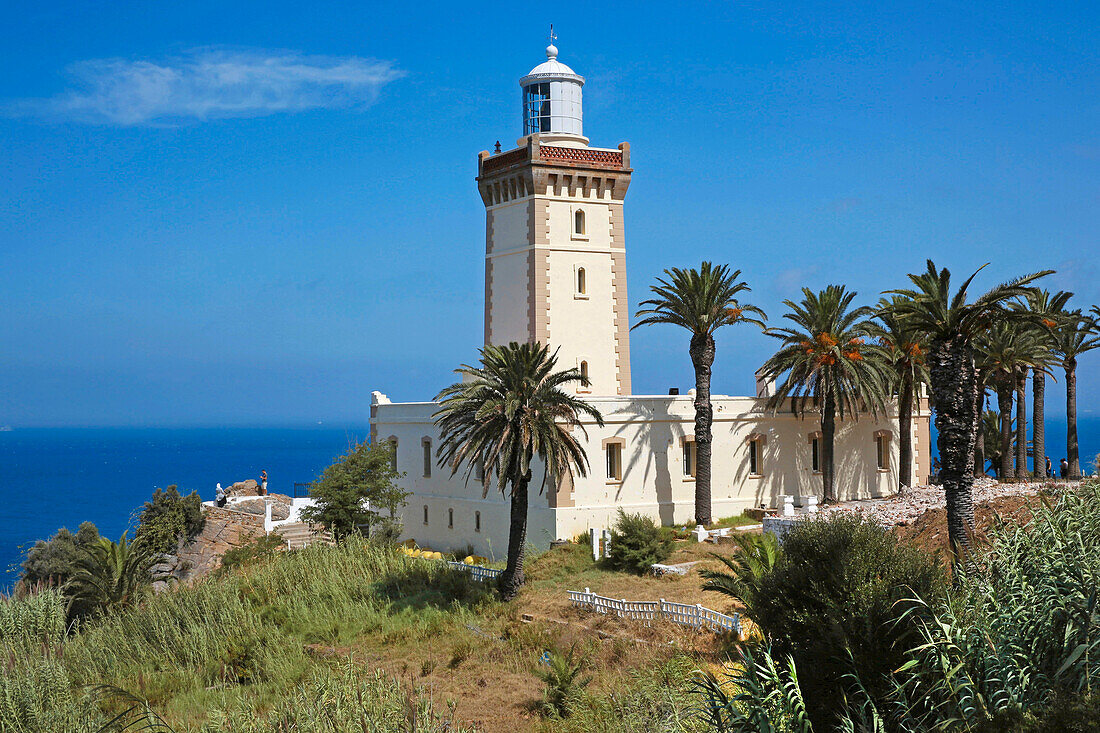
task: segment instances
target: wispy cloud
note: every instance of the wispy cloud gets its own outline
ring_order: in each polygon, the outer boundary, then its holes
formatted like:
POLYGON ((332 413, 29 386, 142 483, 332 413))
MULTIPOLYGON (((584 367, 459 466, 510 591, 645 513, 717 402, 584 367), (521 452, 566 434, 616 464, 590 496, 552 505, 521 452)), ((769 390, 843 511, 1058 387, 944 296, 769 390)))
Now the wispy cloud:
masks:
POLYGON ((87 60, 71 65, 68 70, 71 87, 55 97, 19 100, 4 106, 9 114, 105 124, 126 125, 164 124, 232 117, 252 117, 322 108, 360 107, 373 103, 383 87, 405 74, 391 62, 352 56, 323 56, 271 50, 233 50, 206 48, 159 60, 137 60, 117 58, 87 60))

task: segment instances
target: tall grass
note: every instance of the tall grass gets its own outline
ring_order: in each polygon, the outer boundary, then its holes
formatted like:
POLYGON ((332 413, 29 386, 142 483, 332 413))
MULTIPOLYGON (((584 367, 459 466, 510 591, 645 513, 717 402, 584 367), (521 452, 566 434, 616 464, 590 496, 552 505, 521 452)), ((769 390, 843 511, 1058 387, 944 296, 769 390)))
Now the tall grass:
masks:
MULTIPOLYGON (((1027 525, 999 521, 989 533, 989 551, 941 601, 931 606, 920 601, 900 619, 917 631, 921 642, 907 652, 905 662, 885 680, 866 680, 849 674, 846 698, 834 700, 838 730, 896 731, 1065 729, 1066 716, 1080 716, 1071 723, 1093 729, 1100 724, 1095 702, 1100 682, 1100 483, 1093 482, 1035 508, 1027 525), (1042 728, 1057 716, 1057 726, 1042 728), (887 692, 868 692, 884 686, 887 692)), ((786 669, 781 685, 778 676, 756 704, 743 674, 730 680, 703 679, 699 690, 715 729, 732 731, 809 730, 792 710, 802 694, 790 659, 773 660, 766 648, 755 651, 759 669, 786 669)), ((834 649, 836 656, 851 655, 851 650, 834 649)))
MULTIPOLYGON (((208 725, 207 710, 220 711, 218 715, 270 722, 273 727, 230 727, 234 730, 334 730, 325 720, 354 708, 360 698, 368 709, 382 709, 396 696, 425 722, 432 717, 414 693, 411 697, 383 679, 352 678, 347 670, 337 673, 308 655, 310 644, 338 645, 370 632, 405 636, 426 633, 461 619, 490 600, 486 590, 460 571, 410 558, 354 537, 336 547, 316 546, 282 555, 270 561, 152 597, 137 608, 108 614, 66 637, 64 599, 57 590, 47 590, 19 599, 0 599, 0 646, 8 662, 0 687, 0 731, 95 731, 101 708, 114 712, 113 703, 83 693, 84 686, 105 684, 128 690, 153 704, 177 730, 199 730, 208 725), (286 719, 293 727, 277 727, 286 719)), ((346 717, 349 730, 360 730, 358 718, 346 717)))

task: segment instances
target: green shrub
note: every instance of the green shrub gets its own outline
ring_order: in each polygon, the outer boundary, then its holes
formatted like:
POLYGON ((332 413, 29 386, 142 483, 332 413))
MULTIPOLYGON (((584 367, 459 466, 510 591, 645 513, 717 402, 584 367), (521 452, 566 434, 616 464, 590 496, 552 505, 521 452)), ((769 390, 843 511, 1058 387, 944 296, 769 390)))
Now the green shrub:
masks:
POLYGON ((543 699, 541 703, 541 712, 545 715, 556 717, 567 717, 570 711, 569 705, 573 697, 591 683, 593 677, 582 675, 585 664, 584 658, 576 659, 575 646, 571 646, 569 650, 564 654, 555 650, 549 654, 544 668, 535 668, 534 673, 544 684, 543 699))
POLYGON ((877 698, 885 693, 890 673, 906 661, 905 652, 918 641, 914 625, 896 623, 907 608, 905 598, 940 598, 944 582, 942 572, 932 559, 915 549, 899 544, 895 536, 869 520, 835 514, 829 519, 799 523, 787 536, 772 569, 753 581, 754 592, 745 596, 746 614, 762 628, 781 657, 791 656, 797 666, 809 715, 818 729, 830 730, 838 713, 837 702, 851 683, 847 676, 856 674, 877 698))
POLYGON ((229 571, 267 559, 286 548, 286 542, 277 532, 257 537, 247 544, 228 550, 223 554, 219 571, 229 571))
POLYGON ((176 485, 171 485, 164 489, 155 489, 152 500, 146 503, 140 513, 139 524, 134 541, 143 545, 153 554, 175 552, 180 539, 189 539, 201 531, 204 521, 200 496, 195 491, 185 497, 181 496, 176 485))
POLYGON ((301 515, 303 521, 323 524, 337 539, 356 533, 363 533, 386 543, 395 541, 400 533, 400 521, 397 517, 397 510, 404 505, 408 494, 397 485, 397 480, 405 474, 394 471, 394 446, 385 440, 372 443, 366 442, 351 446, 345 454, 336 458, 310 486, 309 493, 315 504, 302 510, 301 515), (363 502, 369 502, 369 509, 363 502))
POLYGON ((83 522, 75 535, 65 528, 60 529, 48 540, 39 540, 28 551, 22 563, 22 580, 27 584, 32 585, 43 583, 62 584, 70 578, 74 570, 76 561, 80 554, 80 548, 88 546, 101 538, 96 527, 92 522, 83 522))
POLYGON ((668 533, 664 533, 651 518, 640 514, 627 514, 619 508, 616 523, 612 529, 608 551, 607 564, 613 569, 641 574, 647 572, 652 564, 662 562, 672 553, 672 540, 668 533))

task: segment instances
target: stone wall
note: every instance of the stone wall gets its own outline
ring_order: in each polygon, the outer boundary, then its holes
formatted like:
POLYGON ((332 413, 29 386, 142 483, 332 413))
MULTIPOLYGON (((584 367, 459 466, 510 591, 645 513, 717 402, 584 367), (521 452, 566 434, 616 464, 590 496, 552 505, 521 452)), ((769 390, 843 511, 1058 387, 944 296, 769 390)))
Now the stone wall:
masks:
POLYGON ((202 531, 179 549, 175 558, 176 577, 184 581, 197 579, 216 569, 220 564, 222 555, 228 550, 247 544, 255 538, 265 534, 263 514, 252 514, 215 507, 204 507, 205 522, 202 531))

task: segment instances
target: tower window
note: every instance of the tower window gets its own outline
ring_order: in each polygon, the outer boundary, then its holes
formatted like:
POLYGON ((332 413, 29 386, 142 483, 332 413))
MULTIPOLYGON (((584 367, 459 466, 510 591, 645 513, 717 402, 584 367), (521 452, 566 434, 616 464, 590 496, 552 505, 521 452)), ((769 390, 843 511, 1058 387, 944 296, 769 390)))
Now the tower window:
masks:
POLYGON ((586 233, 585 224, 585 212, 581 209, 577 209, 574 214, 574 233, 578 235, 583 235, 586 233))
POLYGON ((448 528, 453 529, 454 523, 454 512, 453 508, 448 508, 448 528))
POLYGON ((481 532, 481 516, 480 511, 475 511, 475 532, 481 532))
POLYGON ((549 132, 551 128, 551 116, 550 83, 534 83, 523 88, 524 135, 542 132, 549 132))
POLYGON ((432 474, 432 449, 431 440, 427 438, 422 439, 423 457, 423 476, 426 478, 430 478, 432 474))
POLYGON ((622 481, 622 443, 615 443, 609 443, 606 447, 606 465, 607 479, 613 481, 622 481))
POLYGON ((423 523, 426 527, 429 523, 429 510, 428 505, 423 505, 423 523))
POLYGON ((576 273, 576 291, 578 295, 586 295, 586 272, 584 267, 578 267, 576 273))
POLYGON ((484 480, 484 467, 483 463, 479 460, 477 460, 474 465, 474 473, 475 479, 480 482, 484 480))

